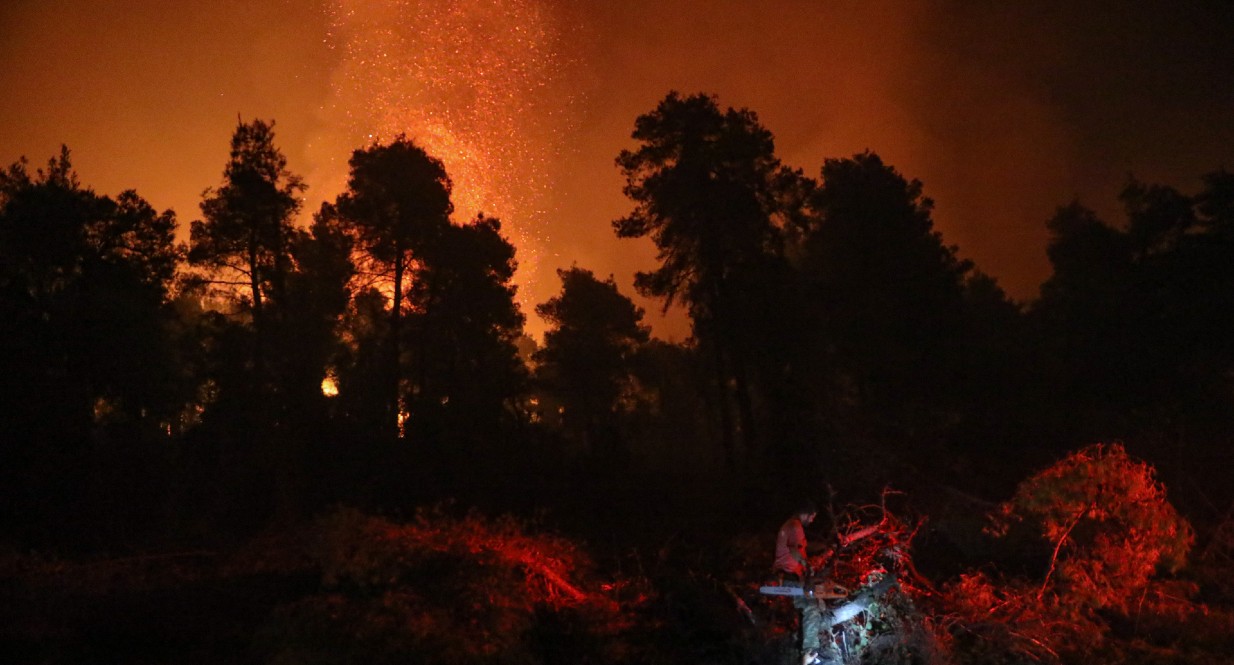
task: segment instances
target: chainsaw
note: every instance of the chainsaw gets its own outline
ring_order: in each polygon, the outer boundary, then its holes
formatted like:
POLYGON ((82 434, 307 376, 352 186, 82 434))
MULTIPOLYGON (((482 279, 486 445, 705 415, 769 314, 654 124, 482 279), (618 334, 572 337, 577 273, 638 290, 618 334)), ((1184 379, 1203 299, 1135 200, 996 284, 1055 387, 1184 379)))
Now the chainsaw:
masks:
POLYGON ((836 600, 849 598, 849 591, 844 587, 834 583, 820 583, 805 587, 794 584, 770 584, 761 586, 759 592, 764 595, 775 596, 798 597, 803 596, 826 600, 836 600))

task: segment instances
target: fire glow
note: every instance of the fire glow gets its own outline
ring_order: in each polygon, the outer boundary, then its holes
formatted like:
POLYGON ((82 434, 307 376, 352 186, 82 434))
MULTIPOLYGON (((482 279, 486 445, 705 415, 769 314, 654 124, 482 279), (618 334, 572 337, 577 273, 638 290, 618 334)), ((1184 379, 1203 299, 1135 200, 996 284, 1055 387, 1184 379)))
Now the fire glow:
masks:
MULTIPOLYGON (((511 0, 438 3, 416 0, 361 1, 335 0, 327 7, 330 30, 327 43, 342 55, 334 74, 330 102, 323 111, 343 136, 324 141, 321 150, 341 142, 355 146, 388 141, 403 133, 443 162, 452 180, 456 222, 467 222, 481 212, 502 219, 503 231, 518 248, 520 296, 526 299, 545 240, 546 204, 550 187, 549 169, 558 154, 566 127, 562 110, 571 104, 571 94, 561 85, 560 24, 544 0, 511 0)), ((342 161, 332 158, 327 181, 341 183, 345 172, 342 161)), ((531 302, 520 302, 525 312, 531 309, 531 302)))

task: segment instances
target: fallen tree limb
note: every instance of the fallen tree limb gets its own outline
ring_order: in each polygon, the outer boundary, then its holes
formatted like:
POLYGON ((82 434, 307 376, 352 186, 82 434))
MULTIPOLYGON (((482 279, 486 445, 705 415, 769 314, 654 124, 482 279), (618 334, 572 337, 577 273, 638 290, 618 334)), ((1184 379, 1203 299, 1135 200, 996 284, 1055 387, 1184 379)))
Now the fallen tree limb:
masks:
POLYGON ((846 547, 857 541, 869 536, 880 531, 882 523, 868 526, 858 530, 850 534, 839 534, 838 538, 840 542, 841 547, 846 547))
POLYGON ((523 557, 519 562, 531 572, 539 576, 553 588, 560 592, 562 592, 576 602, 581 602, 587 599, 587 594, 572 584, 546 565, 529 557, 523 557))
POLYGON ((862 590, 852 599, 830 610, 824 620, 829 628, 850 620, 863 612, 890 589, 898 584, 895 575, 889 574, 878 582, 862 590))

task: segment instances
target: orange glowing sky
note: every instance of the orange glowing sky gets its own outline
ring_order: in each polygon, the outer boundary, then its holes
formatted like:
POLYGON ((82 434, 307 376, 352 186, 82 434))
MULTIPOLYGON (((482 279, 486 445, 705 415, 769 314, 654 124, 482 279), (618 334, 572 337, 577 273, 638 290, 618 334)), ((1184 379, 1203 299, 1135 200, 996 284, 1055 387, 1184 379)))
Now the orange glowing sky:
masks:
MULTIPOLYGON (((652 266, 650 241, 618 241, 608 223, 628 211, 614 157, 629 141, 635 116, 652 109, 668 90, 715 92, 723 105, 750 107, 774 134, 783 160, 816 176, 823 159, 873 149, 907 176, 923 180, 944 238, 1021 300, 1032 299, 1047 273, 1045 221, 1056 207, 1077 197, 1111 221, 1119 221, 1116 195, 1129 175, 1193 190, 1200 174, 1234 162, 1234 49, 1229 48, 1234 6, 1227 2, 1033 2, 921 1, 575 0, 245 0, 165 2, 154 0, 10 0, 0 4, 0 159, 7 165, 23 154, 39 165, 67 143, 83 182, 108 195, 133 187, 158 208, 174 208, 184 229, 197 216, 201 190, 218 183, 237 117, 275 119, 278 144, 309 186, 306 211, 339 194, 350 149, 402 131, 441 152, 454 177, 460 216, 479 210, 499 216, 519 249, 521 302, 535 334, 544 327, 531 310, 560 288, 553 270, 575 264, 614 278, 630 296, 633 271, 652 266)), ((654 303, 644 303, 658 335, 681 340, 689 330, 679 316, 659 317, 654 303)))

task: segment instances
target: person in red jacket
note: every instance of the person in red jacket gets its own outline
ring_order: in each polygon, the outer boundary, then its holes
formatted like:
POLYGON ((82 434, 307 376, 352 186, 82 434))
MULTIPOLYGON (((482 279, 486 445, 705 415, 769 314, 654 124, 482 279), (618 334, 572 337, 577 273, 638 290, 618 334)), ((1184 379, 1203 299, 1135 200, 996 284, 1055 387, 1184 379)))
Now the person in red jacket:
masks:
POLYGON ((797 577, 803 591, 802 595, 793 597, 794 606, 801 611, 802 656, 813 654, 817 657, 820 649, 820 633, 823 627, 822 614, 819 601, 813 594, 814 587, 810 578, 811 572, 808 557, 808 547, 804 529, 812 523, 817 515, 817 509, 810 501, 801 505, 782 525, 777 533, 773 571, 780 575, 792 575, 797 577))
POLYGON ((777 534, 773 571, 780 573, 785 573, 797 576, 804 586, 810 573, 807 550, 807 544, 804 528, 812 523, 817 515, 817 510, 812 503, 806 502, 782 524, 777 534))

